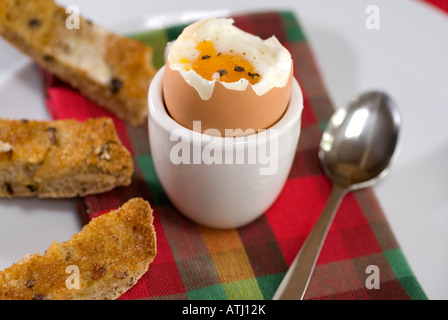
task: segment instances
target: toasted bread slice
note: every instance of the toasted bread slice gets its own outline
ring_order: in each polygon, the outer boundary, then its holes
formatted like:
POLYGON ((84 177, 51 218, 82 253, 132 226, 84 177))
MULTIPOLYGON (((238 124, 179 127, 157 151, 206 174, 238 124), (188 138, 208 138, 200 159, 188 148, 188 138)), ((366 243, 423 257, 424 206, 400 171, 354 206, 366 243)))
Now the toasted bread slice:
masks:
POLYGON ((138 125, 144 122, 148 114, 147 101, 147 93, 149 85, 156 71, 152 64, 153 53, 152 49, 135 40, 112 33, 82 17, 79 18, 79 26, 73 13, 66 13, 66 8, 57 6, 53 0, 28 1, 24 0, 0 0, 0 34, 8 41, 33 59, 39 65, 80 91, 87 98, 115 114, 120 118, 133 125, 138 125))
POLYGON ((44 254, 35 254, 24 258, 10 267, 0 272, 0 299, 21 300, 43 299, 50 300, 111 300, 117 298, 134 285, 141 276, 145 273, 156 254, 156 236, 153 225, 153 216, 149 203, 140 198, 134 198, 125 203, 121 208, 102 215, 92 220, 78 233, 66 242, 60 243, 53 242, 44 254))
POLYGON ((122 144, 117 135, 113 121, 109 118, 98 118, 80 122, 73 120, 39 121, 13 120, 0 119, 0 197, 35 196, 46 198, 71 197, 81 196, 108 191, 118 186, 130 185, 133 172, 133 163, 130 153, 122 144))

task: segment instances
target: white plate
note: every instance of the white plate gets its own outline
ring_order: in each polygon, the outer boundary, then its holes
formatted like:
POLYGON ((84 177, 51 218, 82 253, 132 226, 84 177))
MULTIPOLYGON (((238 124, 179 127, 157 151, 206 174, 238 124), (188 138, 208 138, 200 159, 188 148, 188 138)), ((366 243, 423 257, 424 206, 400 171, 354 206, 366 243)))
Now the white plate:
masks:
MULTIPOLYGON (((393 96, 401 108, 404 121, 401 152, 388 177, 375 187, 376 193, 395 234, 412 269, 430 299, 448 299, 448 172, 446 165, 448 161, 448 76, 448 41, 448 15, 417 1, 403 0, 379 0, 373 1, 380 11, 380 30, 368 30, 365 25, 367 6, 373 2, 364 0, 315 0, 311 1, 277 0, 274 8, 271 0, 257 0, 257 9, 293 9, 299 18, 315 54, 330 95, 336 105, 342 105, 351 97, 361 91, 373 88, 386 90, 393 96)), ((33 199, 0 200, 0 269, 7 267, 28 253, 44 251, 53 240, 65 241, 82 228, 71 200, 52 201, 33 199)), ((124 32, 161 27, 167 24, 196 18, 206 10, 214 15, 255 10, 253 1, 229 0, 225 2, 191 0, 159 1, 156 6, 147 0, 112 1, 108 0, 65 0, 60 2, 66 5, 78 5, 83 15, 114 31, 124 32)), ((38 75, 31 61, 0 40, 0 117, 48 119, 38 75)))

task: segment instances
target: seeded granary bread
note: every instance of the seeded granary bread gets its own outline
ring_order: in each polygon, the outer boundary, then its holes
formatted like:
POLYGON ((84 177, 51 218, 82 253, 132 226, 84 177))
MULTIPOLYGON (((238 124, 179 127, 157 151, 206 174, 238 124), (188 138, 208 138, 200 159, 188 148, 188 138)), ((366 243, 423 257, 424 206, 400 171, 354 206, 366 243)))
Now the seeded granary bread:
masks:
POLYGON ((114 113, 120 118, 133 125, 142 124, 148 115, 147 100, 147 93, 149 85, 156 71, 152 64, 153 50, 137 41, 110 32, 86 19, 81 16, 78 25, 70 13, 66 13, 66 8, 57 6, 53 0, 41 0, 37 1, 21 0, 0 0, 0 35, 23 52, 28 55, 39 65, 75 88, 92 101, 114 113))
POLYGON ((78 233, 66 242, 60 243, 54 242, 43 255, 36 253, 26 257, 10 267, 0 272, 0 300, 80 300, 84 299, 95 300, 111 300, 117 298, 135 284, 140 277, 145 273, 156 254, 156 236, 153 224, 152 210, 149 203, 140 198, 134 198, 125 203, 121 208, 102 215, 92 220, 78 233))
POLYGON ((71 197, 81 196, 108 191, 118 186, 130 185, 133 172, 133 163, 130 153, 122 144, 118 137, 112 120, 108 118, 96 118, 80 122, 73 120, 39 121, 15 120, 0 119, 0 197, 29 196, 36 196, 44 198, 71 197))

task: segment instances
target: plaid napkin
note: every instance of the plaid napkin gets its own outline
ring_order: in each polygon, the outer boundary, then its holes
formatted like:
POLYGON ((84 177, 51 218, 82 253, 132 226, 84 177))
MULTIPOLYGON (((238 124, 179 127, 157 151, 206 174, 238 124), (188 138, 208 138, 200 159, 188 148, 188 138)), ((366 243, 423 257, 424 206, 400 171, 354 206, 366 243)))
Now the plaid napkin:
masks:
MULTIPOLYGON (((170 204, 157 178, 149 148, 147 126, 133 127, 124 123, 111 114, 96 106, 78 93, 47 73, 44 78, 48 109, 54 119, 69 118, 84 120, 89 117, 108 116, 114 119, 118 133, 123 143, 130 151, 135 162, 133 182, 129 187, 119 188, 104 194, 88 196, 77 200, 80 217, 84 223, 107 211, 118 207, 132 197, 139 196, 149 200, 155 212, 155 228, 157 233, 158 253, 149 270, 135 286, 119 299, 271 299, 288 268, 322 211, 330 192, 331 184, 320 169, 317 153, 322 131, 333 110, 308 43, 295 15, 290 11, 266 12, 235 16, 235 25, 264 39, 274 34, 292 54, 297 78, 304 92, 304 106, 302 118, 302 130, 295 160, 287 182, 278 199, 264 215, 250 225, 232 230, 216 230, 198 226, 187 219, 170 204)), ((372 190, 365 189, 349 194, 344 200, 326 239, 305 299, 427 299, 425 294, 410 269, 372 190), (367 266, 376 265, 380 272, 380 289, 367 289, 366 282, 371 274, 367 266)), ((179 26, 132 36, 155 48, 154 64, 159 67, 163 64, 163 52, 167 41, 175 39, 185 26, 179 26)))
POLYGON ((433 6, 446 13, 448 13, 448 1, 446 0, 422 0, 422 2, 424 2, 433 6))

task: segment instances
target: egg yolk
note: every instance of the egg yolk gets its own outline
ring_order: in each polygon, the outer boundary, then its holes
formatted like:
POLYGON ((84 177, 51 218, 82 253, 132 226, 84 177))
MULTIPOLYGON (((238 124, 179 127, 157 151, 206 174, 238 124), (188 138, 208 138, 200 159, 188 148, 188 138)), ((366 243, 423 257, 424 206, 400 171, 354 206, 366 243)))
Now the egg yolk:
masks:
MULTIPOLYGON (((247 79, 249 83, 254 84, 258 82, 261 76, 254 70, 254 68, 250 62, 242 56, 217 52, 212 41, 203 41, 197 44, 196 49, 200 51, 200 54, 198 58, 191 66, 192 69, 202 77, 207 80, 218 80, 224 82, 236 82, 243 78, 247 79)), ((233 53, 232 50, 229 52, 233 53)))

